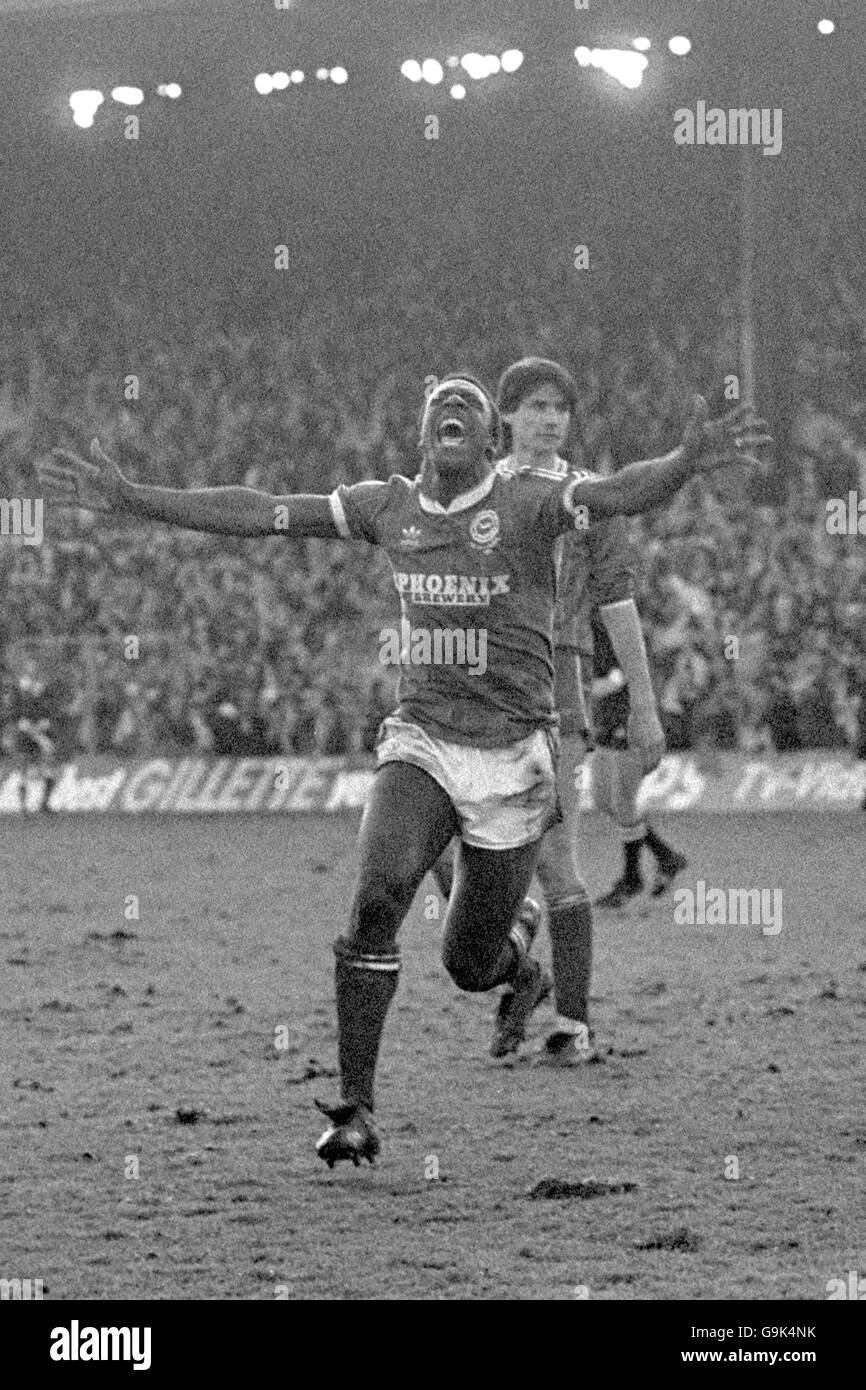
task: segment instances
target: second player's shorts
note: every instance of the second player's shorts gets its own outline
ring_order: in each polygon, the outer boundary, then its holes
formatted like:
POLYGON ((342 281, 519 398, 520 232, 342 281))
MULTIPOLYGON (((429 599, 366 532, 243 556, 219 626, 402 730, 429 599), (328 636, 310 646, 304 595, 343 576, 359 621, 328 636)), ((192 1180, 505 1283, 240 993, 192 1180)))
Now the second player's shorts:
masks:
POLYGON ((443 741, 415 724, 391 715, 383 721, 377 746, 377 765, 401 761, 417 766, 429 774, 450 797, 460 824, 460 837, 466 844, 485 849, 502 850, 520 847, 540 839, 557 817, 556 766, 558 754, 558 734, 553 730, 536 730, 526 738, 502 748, 480 748, 443 741))

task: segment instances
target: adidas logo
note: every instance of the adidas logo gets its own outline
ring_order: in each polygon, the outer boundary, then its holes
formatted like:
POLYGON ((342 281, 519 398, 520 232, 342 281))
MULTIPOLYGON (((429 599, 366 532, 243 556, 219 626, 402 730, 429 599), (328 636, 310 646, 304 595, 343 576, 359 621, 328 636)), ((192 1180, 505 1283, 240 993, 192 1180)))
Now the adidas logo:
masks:
POLYGON ((421 540, 421 532, 419 528, 415 526, 411 526, 407 528, 403 528, 401 536, 401 547, 406 548, 418 548, 421 540))

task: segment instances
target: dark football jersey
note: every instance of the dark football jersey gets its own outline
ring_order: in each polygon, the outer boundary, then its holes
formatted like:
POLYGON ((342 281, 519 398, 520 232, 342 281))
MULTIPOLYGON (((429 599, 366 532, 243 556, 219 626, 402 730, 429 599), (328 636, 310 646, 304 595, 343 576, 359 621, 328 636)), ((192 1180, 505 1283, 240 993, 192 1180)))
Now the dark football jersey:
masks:
MULTIPOLYGON (((573 529, 559 541, 557 595, 553 631, 555 647, 575 647, 590 652, 588 616, 591 609, 633 598, 635 591, 635 577, 631 549, 623 516, 599 518, 591 527, 573 529)), ((592 478, 600 475, 585 469, 570 470, 566 460, 557 457, 555 469, 516 468, 510 456, 497 463, 497 471, 547 480, 550 486, 560 487, 566 477, 592 478)))
POLYGON ((433 660, 415 663, 402 654, 398 713, 445 740, 482 747, 501 747, 520 740, 537 728, 557 725, 553 694, 552 627, 557 575, 556 539, 576 525, 567 500, 574 479, 565 474, 556 487, 548 480, 494 472, 446 508, 422 494, 419 481, 394 474, 388 481, 339 486, 330 497, 335 524, 341 536, 382 546, 390 560, 402 610, 402 631, 463 631, 466 650, 485 651, 485 665, 433 660))

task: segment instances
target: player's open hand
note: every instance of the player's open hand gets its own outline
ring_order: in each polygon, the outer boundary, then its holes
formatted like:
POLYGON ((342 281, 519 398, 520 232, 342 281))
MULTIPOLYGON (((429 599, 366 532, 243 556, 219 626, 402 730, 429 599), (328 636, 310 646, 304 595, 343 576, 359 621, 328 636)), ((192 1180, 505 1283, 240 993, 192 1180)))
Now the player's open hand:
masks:
POLYGON ((63 505, 83 508, 94 511, 110 512, 121 508, 128 483, 118 466, 102 452, 98 439, 91 440, 89 462, 70 450, 59 448, 52 449, 52 458, 37 465, 39 480, 49 497, 63 505))
POLYGON ((756 451, 773 442, 765 420, 755 415, 753 407, 747 403, 740 403, 730 411, 714 420, 709 420, 707 401, 701 396, 696 396, 682 440, 683 447, 701 471, 711 471, 716 468, 737 462, 761 467, 761 460, 756 451))

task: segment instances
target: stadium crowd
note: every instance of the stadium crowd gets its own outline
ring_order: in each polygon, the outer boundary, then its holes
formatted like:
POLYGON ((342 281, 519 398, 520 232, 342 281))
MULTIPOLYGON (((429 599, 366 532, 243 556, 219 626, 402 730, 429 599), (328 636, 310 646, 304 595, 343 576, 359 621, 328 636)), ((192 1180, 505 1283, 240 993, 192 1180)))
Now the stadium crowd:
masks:
MULTIPOLYGON (((677 282, 659 276, 617 314, 603 286, 574 274, 567 256, 527 270, 503 263, 494 285, 487 266, 467 259, 447 296, 429 255, 406 254, 379 277, 359 269, 356 280, 293 298, 263 294, 232 302, 155 298, 130 283, 116 285, 100 302, 50 299, 21 289, 6 295, 0 328, 0 482, 3 498, 35 495, 35 460, 59 443, 83 452, 94 433, 132 476, 174 486, 244 483, 277 491, 328 491, 338 482, 415 471, 418 418, 426 378, 457 366, 470 367, 494 383, 504 364, 530 351, 556 357, 574 370, 581 390, 573 460, 605 472, 673 447, 692 391, 716 391, 739 358, 731 282, 683 259, 677 282)), ((50 723, 59 754, 195 749, 242 753, 339 753, 372 747, 379 721, 391 704, 396 673, 379 663, 377 634, 397 613, 385 560, 371 549, 327 542, 245 541, 114 522, 107 526, 46 508, 43 545, 0 539, 1 610, 0 741, 13 752, 22 703, 50 723)), ((824 503, 855 488, 866 497, 866 295, 842 259, 822 277, 810 267, 795 313, 797 420, 777 477, 692 483, 670 508, 633 522, 640 605, 669 745, 753 748, 866 747, 866 607, 862 538, 827 534, 824 503)))

